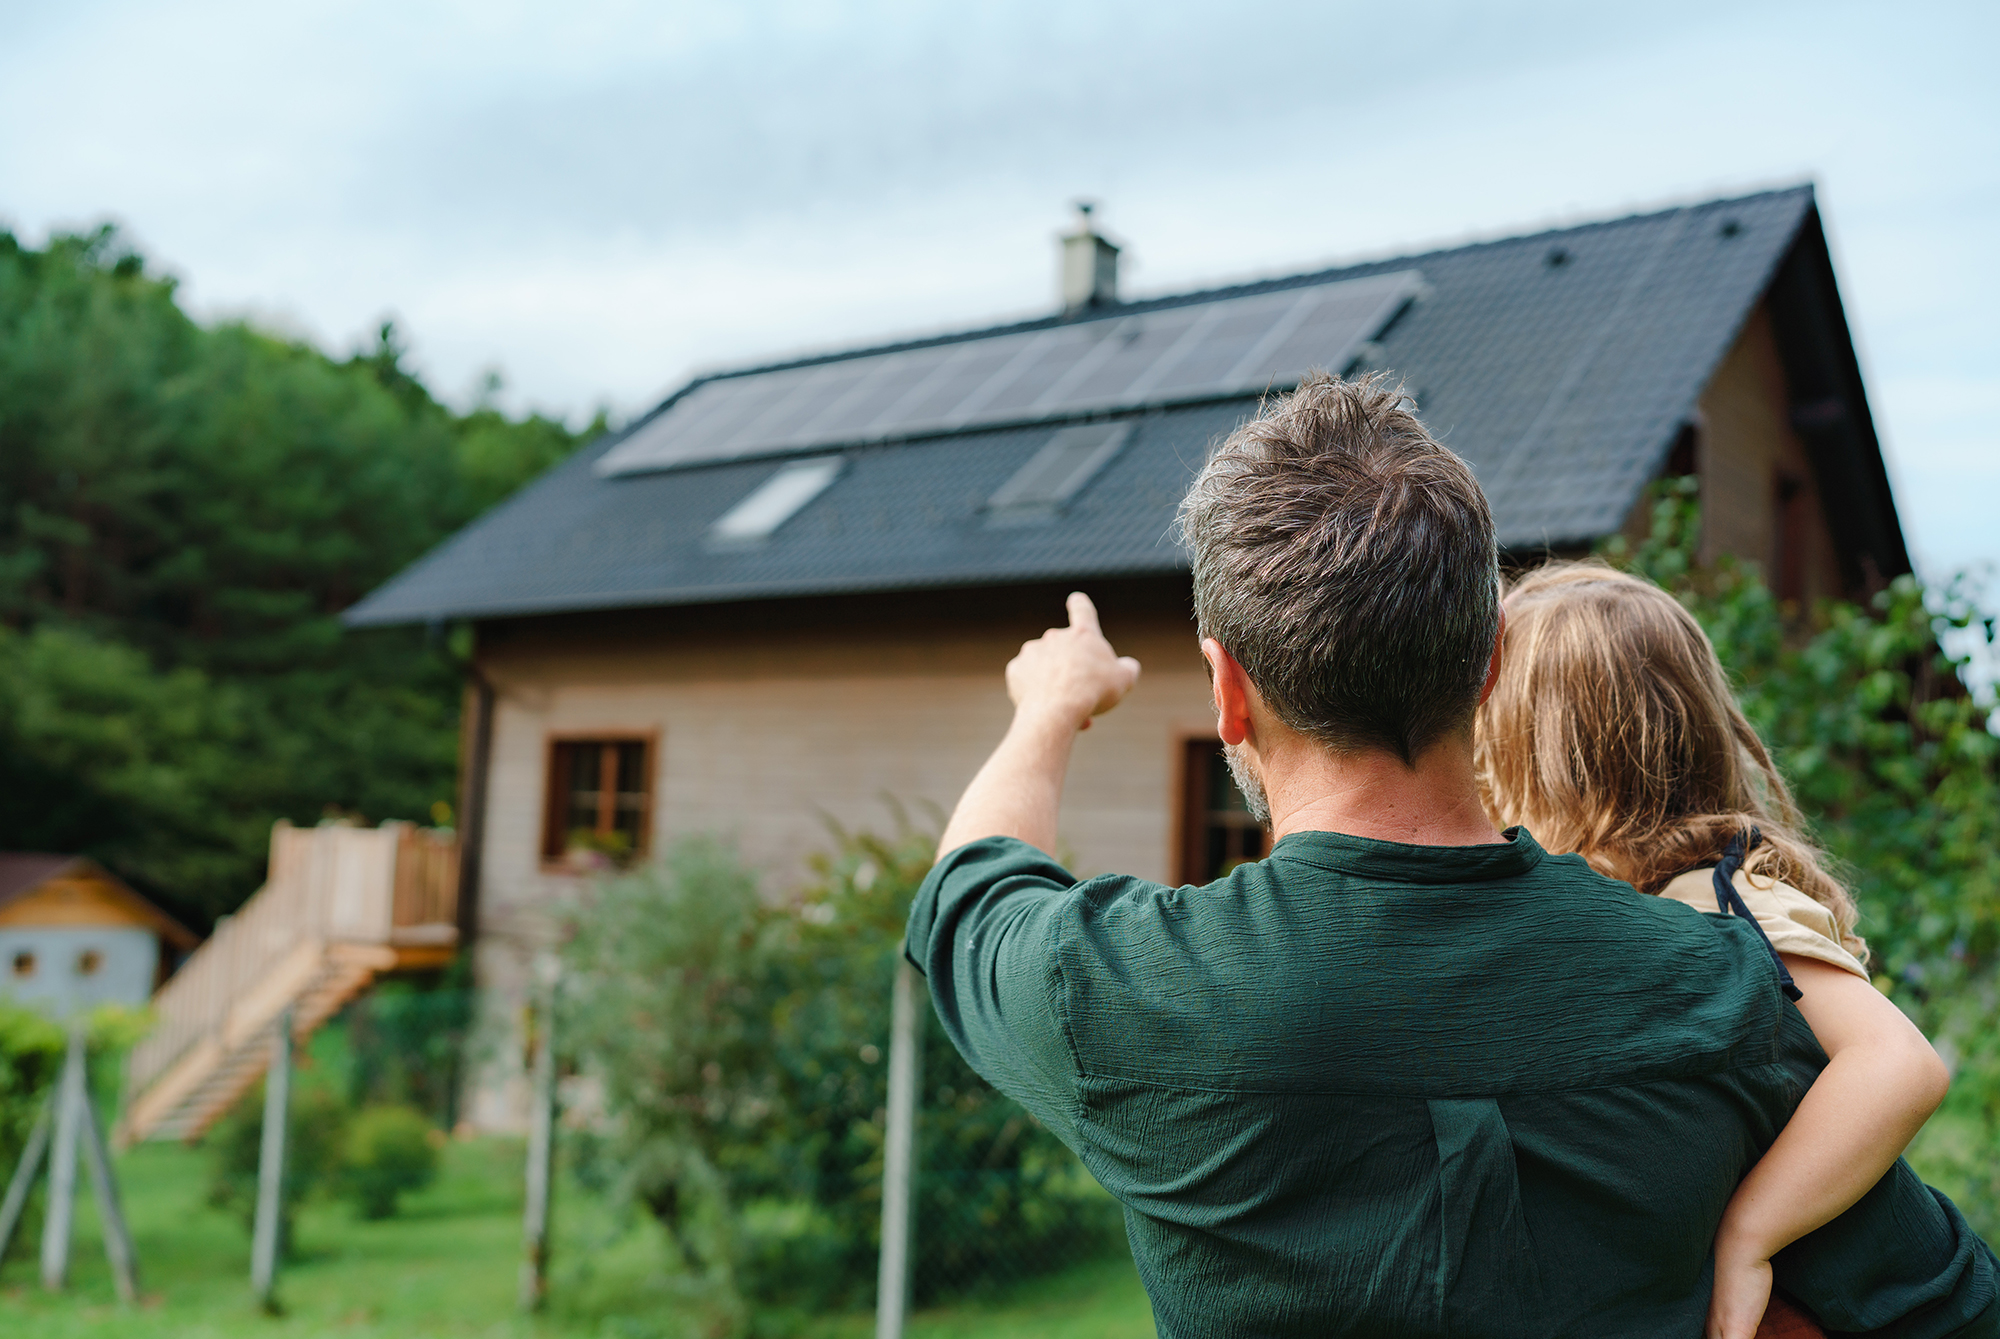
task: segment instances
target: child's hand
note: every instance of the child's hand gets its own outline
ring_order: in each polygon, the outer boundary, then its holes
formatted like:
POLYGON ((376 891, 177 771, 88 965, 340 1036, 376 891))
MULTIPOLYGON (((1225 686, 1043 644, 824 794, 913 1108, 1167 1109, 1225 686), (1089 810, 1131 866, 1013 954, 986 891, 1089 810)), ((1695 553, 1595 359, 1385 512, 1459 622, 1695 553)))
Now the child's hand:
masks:
POLYGON ((1754 1339, 1771 1297, 1773 1273, 1769 1259, 1753 1254, 1727 1254, 1719 1248, 1716 1256, 1715 1279, 1704 1339, 1754 1339))

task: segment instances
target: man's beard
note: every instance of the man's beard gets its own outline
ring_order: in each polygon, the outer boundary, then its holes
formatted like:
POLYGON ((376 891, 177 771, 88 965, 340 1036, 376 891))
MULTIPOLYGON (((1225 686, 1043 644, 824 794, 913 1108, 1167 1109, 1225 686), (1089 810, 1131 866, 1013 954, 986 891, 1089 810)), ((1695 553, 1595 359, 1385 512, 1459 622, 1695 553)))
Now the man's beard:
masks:
POLYGON ((1250 767, 1247 757, 1240 745, 1224 745, 1223 755, 1230 774, 1238 790, 1244 799, 1249 813, 1261 826, 1269 827, 1270 811, 1267 794, 1261 780, 1250 767))

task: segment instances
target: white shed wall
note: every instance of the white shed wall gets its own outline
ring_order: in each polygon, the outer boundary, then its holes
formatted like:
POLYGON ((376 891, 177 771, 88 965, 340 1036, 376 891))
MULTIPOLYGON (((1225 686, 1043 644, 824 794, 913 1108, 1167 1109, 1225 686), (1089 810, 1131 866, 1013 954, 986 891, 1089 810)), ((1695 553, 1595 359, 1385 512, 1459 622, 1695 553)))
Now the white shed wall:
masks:
POLYGON ((159 940, 152 931, 136 927, 93 926, 79 927, 14 926, 0 929, 0 993, 58 1018, 109 1003, 140 1008, 150 1000, 159 962, 159 940), (96 972, 85 976, 79 968, 86 954, 92 951, 100 956, 96 972))

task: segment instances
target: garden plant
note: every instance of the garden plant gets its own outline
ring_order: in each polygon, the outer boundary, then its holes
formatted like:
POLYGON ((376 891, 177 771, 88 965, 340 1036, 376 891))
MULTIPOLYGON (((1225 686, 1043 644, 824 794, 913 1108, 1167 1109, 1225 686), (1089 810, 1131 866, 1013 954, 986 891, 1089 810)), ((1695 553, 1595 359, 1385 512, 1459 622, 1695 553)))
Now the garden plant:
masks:
MULTIPOLYGON (((601 1082, 608 1106, 601 1145, 590 1158, 608 1182, 660 1222, 673 1249, 667 1268, 725 1324, 872 1305, 879 1238, 890 993, 908 903, 931 862, 935 838, 906 827, 893 838, 841 833, 798 897, 770 903, 728 846, 708 837, 676 842, 654 867, 603 882, 572 917, 563 1032, 580 1068, 601 1082)), ((935 1025, 925 1032, 915 1276, 919 1303, 1069 1266, 1119 1241, 1117 1209, 1058 1140, 973 1074, 935 1025)))

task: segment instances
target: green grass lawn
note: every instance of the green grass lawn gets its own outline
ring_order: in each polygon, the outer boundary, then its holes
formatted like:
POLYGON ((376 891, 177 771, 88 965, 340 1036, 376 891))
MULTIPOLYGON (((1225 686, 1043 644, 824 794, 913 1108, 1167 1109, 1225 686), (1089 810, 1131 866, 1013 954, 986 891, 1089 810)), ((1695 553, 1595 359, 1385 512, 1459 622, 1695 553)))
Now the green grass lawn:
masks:
MULTIPOLYGON (((177 1146, 143 1146, 120 1159, 119 1176, 140 1259, 143 1304, 130 1310, 117 1304, 87 1189, 81 1187, 69 1293, 50 1296, 38 1287, 35 1241, 18 1241, 0 1268, 0 1334, 125 1339, 333 1335, 356 1339, 426 1336, 601 1336, 605 1339, 673 1334, 676 1307, 654 1267, 658 1245, 643 1224, 620 1229, 599 1202, 568 1185, 557 1199, 551 1305, 547 1315, 525 1319, 514 1310, 520 1243, 521 1147, 513 1141, 482 1139, 450 1144, 437 1184, 408 1200, 397 1219, 365 1223, 344 1204, 318 1201, 304 1207, 297 1227, 299 1257, 281 1276, 282 1317, 268 1317, 255 1310, 248 1293, 248 1236, 238 1221, 204 1203, 207 1165, 205 1154, 177 1146)), ((911 1339, 1122 1339, 1153 1334, 1150 1311, 1129 1259, 1091 1262, 1062 1275, 913 1318, 911 1339)), ((857 1339, 872 1332, 872 1317, 827 1317, 815 1330, 827 1339, 857 1339)))

